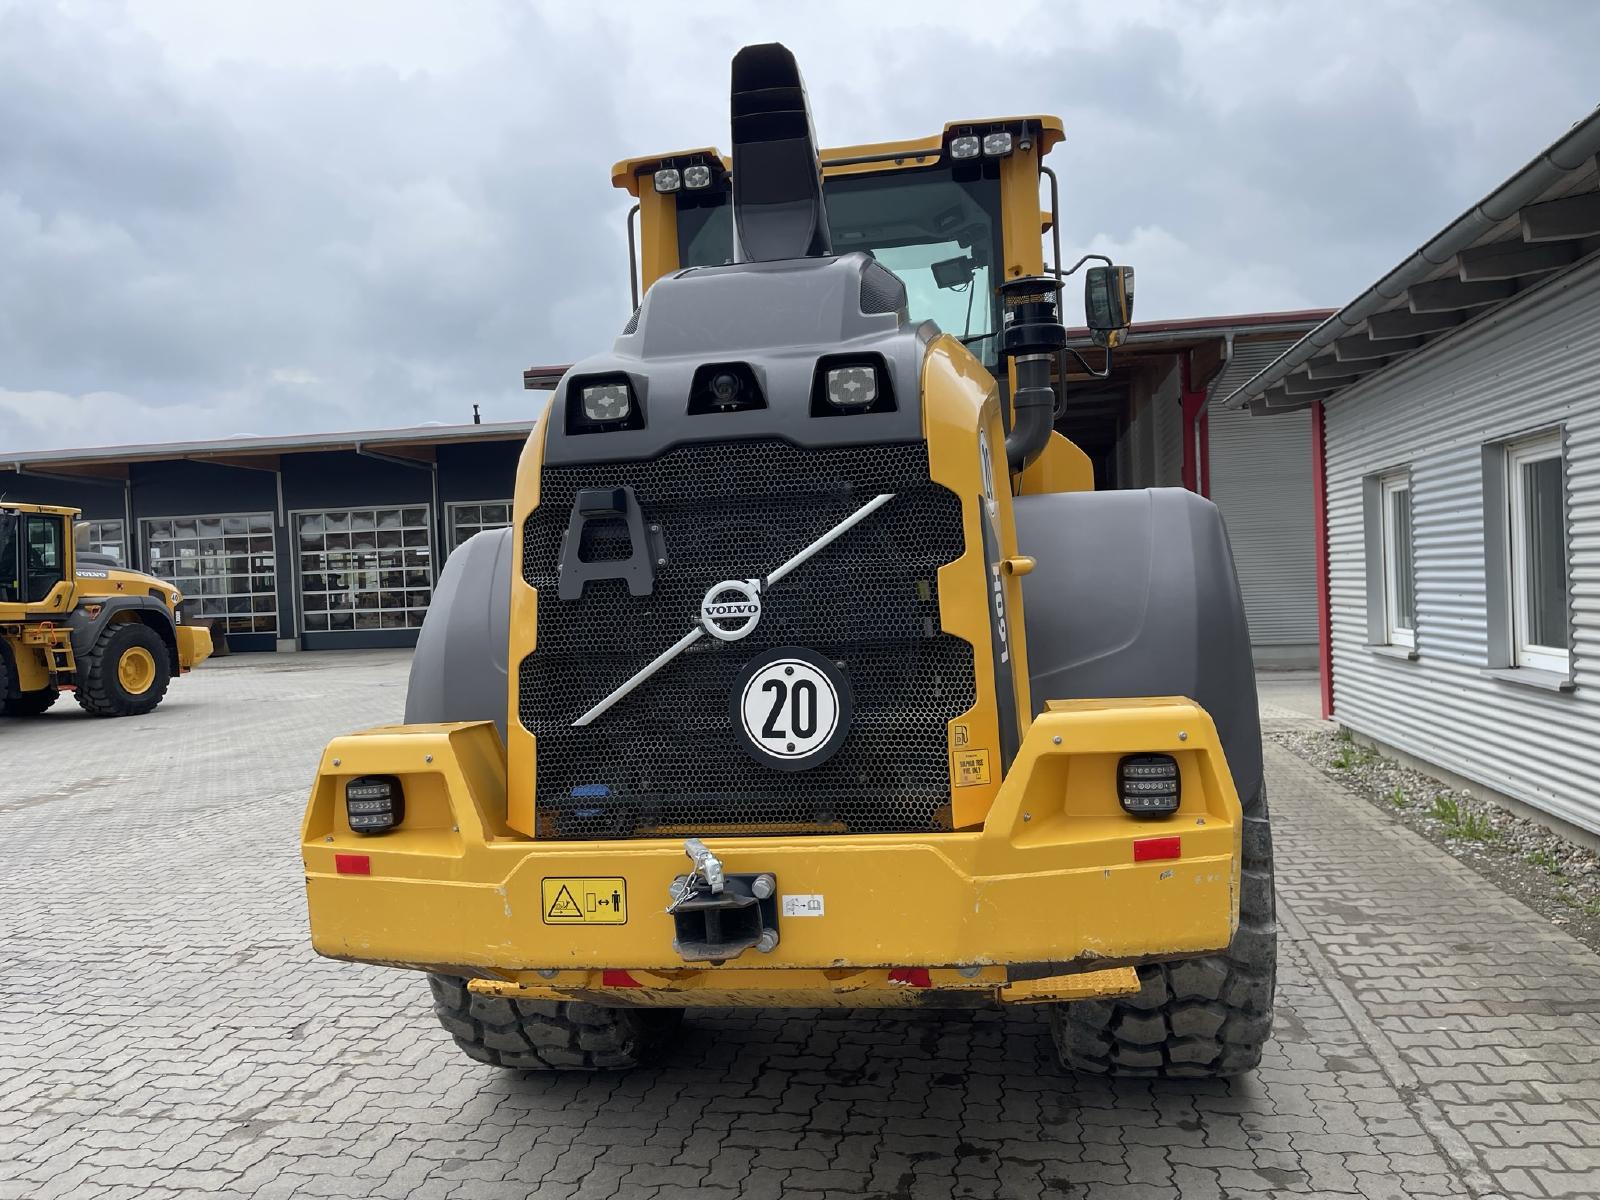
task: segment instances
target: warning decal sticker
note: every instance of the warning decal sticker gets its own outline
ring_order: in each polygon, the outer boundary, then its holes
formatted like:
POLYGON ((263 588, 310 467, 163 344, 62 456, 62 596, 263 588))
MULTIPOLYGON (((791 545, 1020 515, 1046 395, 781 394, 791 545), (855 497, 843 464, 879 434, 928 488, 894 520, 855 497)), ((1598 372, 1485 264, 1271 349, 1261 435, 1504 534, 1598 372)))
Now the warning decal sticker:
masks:
POLYGON ((593 878, 558 877, 543 879, 541 887, 541 910, 543 922, 547 924, 626 924, 627 916, 626 879, 618 877, 593 878))
POLYGON ((960 751, 951 755, 955 787, 962 787, 988 784, 991 780, 989 751, 985 749, 960 751))

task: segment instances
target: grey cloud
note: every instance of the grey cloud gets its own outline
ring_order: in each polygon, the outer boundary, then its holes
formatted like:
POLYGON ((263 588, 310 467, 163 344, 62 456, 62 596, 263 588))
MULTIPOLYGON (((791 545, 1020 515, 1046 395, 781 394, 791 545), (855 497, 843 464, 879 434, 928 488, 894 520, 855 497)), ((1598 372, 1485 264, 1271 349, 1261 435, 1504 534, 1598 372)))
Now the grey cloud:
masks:
POLYGON ((1578 4, 1530 6, 1156 4, 1110 20, 1099 7, 1008 9, 975 37, 969 8, 875 7, 871 24, 847 3, 792 16, 740 6, 676 16, 657 8, 545 11, 508 1, 428 10, 405 29, 392 6, 336 11, 314 62, 282 50, 316 6, 285 13, 278 46, 206 54, 177 12, 159 26, 114 6, 83 8, 0 0, 0 449, 465 419, 475 401, 494 419, 529 413, 518 372, 527 363, 564 361, 605 344, 626 317, 625 197, 609 188, 610 163, 632 153, 726 141, 726 60, 740 42, 780 36, 801 56, 823 140, 836 143, 928 134, 948 120, 1006 111, 1059 111, 1069 137, 1053 161, 1063 180, 1064 237, 1069 246, 1113 245, 1141 268, 1141 318, 1343 302, 1586 111, 1600 9, 1578 4), (429 24, 459 14, 475 31, 451 42, 451 61, 429 64, 429 24), (384 45, 414 45, 412 59, 389 63, 365 53, 360 21, 385 21, 384 45))

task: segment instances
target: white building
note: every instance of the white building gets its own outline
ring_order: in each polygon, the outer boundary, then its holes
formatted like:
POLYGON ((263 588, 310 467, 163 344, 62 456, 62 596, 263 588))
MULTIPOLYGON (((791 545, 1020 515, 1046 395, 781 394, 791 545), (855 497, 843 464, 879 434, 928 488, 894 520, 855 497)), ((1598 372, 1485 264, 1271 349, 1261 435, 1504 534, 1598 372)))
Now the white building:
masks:
POLYGON ((1350 730, 1458 780, 1592 834, 1600 834, 1600 161, 1599 109, 1517 174, 1222 401, 1259 421, 1310 420, 1314 444, 1316 536, 1327 562, 1319 576, 1325 709, 1350 730))

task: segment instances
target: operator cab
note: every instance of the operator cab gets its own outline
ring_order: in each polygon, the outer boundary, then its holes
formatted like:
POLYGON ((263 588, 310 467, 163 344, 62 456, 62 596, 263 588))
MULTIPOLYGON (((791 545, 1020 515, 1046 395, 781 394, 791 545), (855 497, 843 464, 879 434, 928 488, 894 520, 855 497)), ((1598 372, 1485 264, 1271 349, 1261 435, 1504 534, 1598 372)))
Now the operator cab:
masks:
POLYGON ((46 601, 53 590, 67 578, 66 518, 60 514, 19 509, 0 509, 0 603, 35 604, 46 601))
MULTIPOLYGON (((1040 232, 1051 227, 1051 217, 1038 205, 1042 157, 1063 137, 1059 119, 1047 115, 952 123, 935 137, 822 151, 824 194, 833 253, 867 250, 905 283, 912 322, 931 321, 960 340, 993 371, 999 364, 999 282, 1044 270, 1040 232), (1007 211, 1016 217, 1008 231, 1007 211)), ((714 148, 627 160, 613 168, 613 183, 639 197, 641 255, 633 265, 636 293, 662 275, 684 267, 715 266, 734 261, 731 163, 714 148)))

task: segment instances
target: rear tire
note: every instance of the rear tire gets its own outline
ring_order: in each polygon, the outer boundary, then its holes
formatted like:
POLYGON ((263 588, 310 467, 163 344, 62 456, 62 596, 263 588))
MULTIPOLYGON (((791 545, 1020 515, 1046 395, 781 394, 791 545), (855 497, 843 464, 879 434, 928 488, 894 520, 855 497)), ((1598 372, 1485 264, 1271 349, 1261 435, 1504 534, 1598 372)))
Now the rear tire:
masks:
POLYGON ((54 685, 45 688, 19 694, 0 702, 0 715, 11 717, 29 717, 41 715, 54 705, 59 696, 59 691, 54 685))
POLYGON ((138 715, 150 712, 160 703, 170 683, 171 660, 167 645, 156 631, 136 620, 111 625, 103 631, 94 646, 78 662, 76 700, 91 715, 108 717, 138 715))
POLYGON ((1083 1001, 1053 1006, 1050 1016, 1052 1036, 1063 1065, 1080 1073, 1117 1076, 1230 1077, 1255 1069, 1271 1032, 1275 989, 1277 936, 1270 827, 1264 788, 1246 807, 1240 925, 1226 953, 1139 967, 1141 990, 1137 995, 1106 1001, 1083 1001))
POLYGON ((513 1000, 470 993, 463 978, 430 973, 435 1015, 465 1054, 479 1062, 503 1068, 534 1071, 624 1069, 652 1063, 665 1052, 684 1015, 681 1009, 609 1008, 584 1002, 513 1000))

